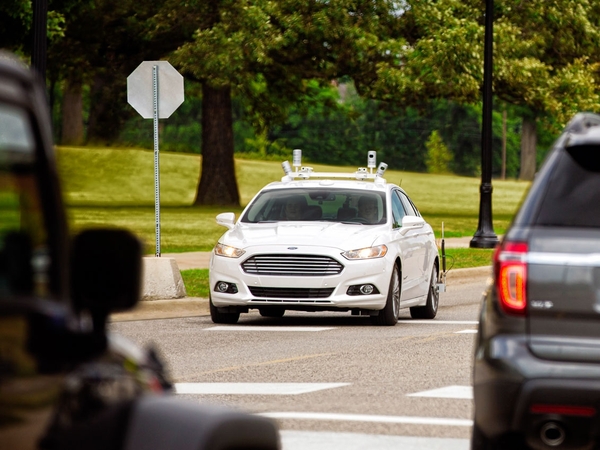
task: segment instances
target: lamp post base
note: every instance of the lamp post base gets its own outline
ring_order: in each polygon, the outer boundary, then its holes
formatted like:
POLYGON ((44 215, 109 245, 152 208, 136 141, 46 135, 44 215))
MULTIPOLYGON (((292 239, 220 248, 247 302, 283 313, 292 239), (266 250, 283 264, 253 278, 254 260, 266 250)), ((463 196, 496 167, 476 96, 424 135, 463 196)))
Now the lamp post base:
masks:
POLYGON ((498 237, 496 235, 492 230, 487 232, 476 232, 473 238, 469 243, 470 248, 492 248, 496 247, 499 243, 498 237))

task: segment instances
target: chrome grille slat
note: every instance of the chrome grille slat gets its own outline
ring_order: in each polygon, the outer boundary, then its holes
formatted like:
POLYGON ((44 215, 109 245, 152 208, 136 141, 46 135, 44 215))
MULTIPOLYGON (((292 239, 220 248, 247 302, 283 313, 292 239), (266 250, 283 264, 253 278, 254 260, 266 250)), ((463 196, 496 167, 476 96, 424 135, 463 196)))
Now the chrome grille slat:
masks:
POLYGON ((246 273, 256 275, 295 276, 321 276, 336 275, 342 272, 344 267, 341 263, 334 259, 326 256, 304 255, 285 255, 271 254, 269 255, 256 255, 248 259, 241 264, 242 268, 246 273))

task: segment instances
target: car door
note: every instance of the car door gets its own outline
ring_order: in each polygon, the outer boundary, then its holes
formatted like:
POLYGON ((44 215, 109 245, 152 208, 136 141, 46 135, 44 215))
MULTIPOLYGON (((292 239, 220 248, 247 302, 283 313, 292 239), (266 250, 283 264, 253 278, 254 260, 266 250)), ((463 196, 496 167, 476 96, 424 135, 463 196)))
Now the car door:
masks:
POLYGON ((407 214, 406 210, 399 196, 399 190, 395 189, 391 193, 391 203, 393 220, 392 225, 392 241, 394 246, 401 256, 402 266, 402 294, 401 301, 405 301, 419 296, 420 292, 419 287, 421 270, 419 266, 420 251, 420 247, 417 230, 413 229, 402 229, 402 220, 407 214))
MULTIPOLYGON (((425 295, 428 291, 431 273, 433 249, 432 246, 435 241, 431 227, 426 224, 415 229, 412 234, 414 240, 415 250, 415 263, 418 269, 417 273, 418 283, 418 295, 425 295)), ((397 193, 401 200, 405 208, 407 215, 422 217, 414 204, 406 194, 399 189, 397 193)))

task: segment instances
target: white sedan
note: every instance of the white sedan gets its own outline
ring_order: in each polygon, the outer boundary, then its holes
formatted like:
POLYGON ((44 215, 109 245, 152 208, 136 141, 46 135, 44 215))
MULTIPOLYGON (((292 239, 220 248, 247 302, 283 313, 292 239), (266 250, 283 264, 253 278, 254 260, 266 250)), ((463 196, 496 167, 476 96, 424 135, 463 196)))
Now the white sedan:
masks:
POLYGON ((422 217, 403 189, 387 182, 382 176, 386 166, 382 162, 377 173, 363 167, 350 174, 312 172, 311 168, 298 168, 293 172, 286 161, 284 168, 286 174, 280 182, 270 183, 259 192, 245 209, 236 223, 234 213, 222 213, 217 216, 217 222, 229 229, 218 241, 211 257, 209 275, 211 317, 214 323, 236 323, 241 314, 255 308, 265 317, 282 317, 286 310, 313 311, 350 311, 354 315, 369 315, 373 323, 379 325, 396 325, 401 309, 409 307, 412 318, 433 319, 436 315, 441 291, 439 255, 432 228, 422 217))

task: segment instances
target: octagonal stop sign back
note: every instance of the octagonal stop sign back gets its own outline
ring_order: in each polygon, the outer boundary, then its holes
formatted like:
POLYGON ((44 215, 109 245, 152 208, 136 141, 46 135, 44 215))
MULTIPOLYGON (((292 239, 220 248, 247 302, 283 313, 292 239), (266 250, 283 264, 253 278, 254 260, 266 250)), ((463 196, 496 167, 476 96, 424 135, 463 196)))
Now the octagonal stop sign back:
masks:
POLYGON ((167 118, 184 102, 184 78, 168 61, 144 61, 127 77, 127 98, 128 102, 143 118, 148 119, 153 118, 153 66, 158 66, 158 117, 161 119, 167 118))

